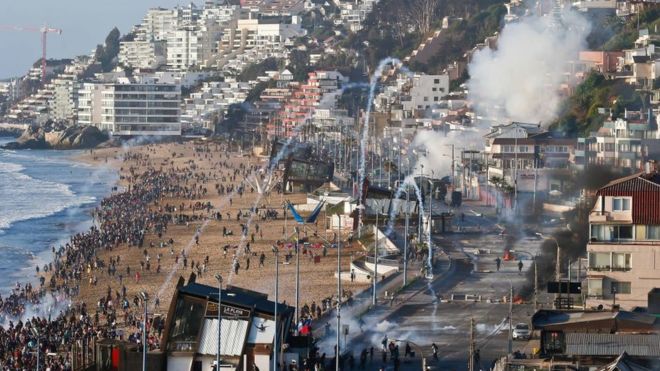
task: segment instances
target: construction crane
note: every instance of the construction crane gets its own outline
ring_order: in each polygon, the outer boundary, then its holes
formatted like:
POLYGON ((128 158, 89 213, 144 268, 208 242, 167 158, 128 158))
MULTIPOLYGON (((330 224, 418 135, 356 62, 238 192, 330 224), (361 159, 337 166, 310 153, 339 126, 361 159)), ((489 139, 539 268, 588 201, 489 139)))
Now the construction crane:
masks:
POLYGON ((62 30, 55 28, 51 28, 46 25, 39 27, 27 27, 11 25, 0 25, 0 31, 7 31, 30 32, 36 32, 41 33, 42 52, 41 69, 41 75, 42 83, 45 83, 46 79, 47 53, 47 34, 52 33, 62 34, 62 30))

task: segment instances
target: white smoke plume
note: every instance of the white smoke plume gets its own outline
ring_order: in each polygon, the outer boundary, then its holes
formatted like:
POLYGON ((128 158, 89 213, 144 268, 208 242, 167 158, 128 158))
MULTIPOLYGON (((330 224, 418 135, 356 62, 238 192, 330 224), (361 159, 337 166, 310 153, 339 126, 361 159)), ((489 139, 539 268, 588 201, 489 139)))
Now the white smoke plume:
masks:
POLYGON ((509 24, 504 28, 497 42, 497 51, 486 48, 476 53, 469 66, 470 79, 468 83, 469 97, 479 115, 492 117, 497 119, 527 122, 547 122, 556 117, 562 97, 560 91, 562 84, 566 83, 571 61, 576 60, 580 51, 585 49, 585 41, 590 29, 588 21, 576 12, 566 10, 562 13, 560 25, 552 15, 542 17, 534 16, 523 17, 520 22, 509 24))
POLYGON ((454 154, 456 170, 458 170, 461 162, 460 155, 462 150, 482 150, 485 144, 483 135, 487 132, 476 128, 472 128, 462 131, 453 130, 446 133, 431 131, 425 131, 416 135, 412 143, 412 148, 422 151, 425 155, 418 157, 413 169, 411 175, 418 176, 423 167, 423 173, 428 176, 433 171, 435 178, 441 178, 451 174, 452 158, 452 145, 454 145, 454 154))

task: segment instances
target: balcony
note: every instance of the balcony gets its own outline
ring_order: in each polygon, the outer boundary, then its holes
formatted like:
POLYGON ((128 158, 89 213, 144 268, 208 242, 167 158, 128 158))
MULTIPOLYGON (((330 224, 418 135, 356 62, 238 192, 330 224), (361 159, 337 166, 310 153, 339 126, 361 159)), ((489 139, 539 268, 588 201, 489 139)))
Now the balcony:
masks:
POLYGON ((628 272, 632 270, 632 268, 630 267, 620 267, 600 266, 595 266, 593 267, 588 267, 589 272, 590 271, 597 272, 628 272))
POLYGON ((591 213, 590 212, 589 220, 591 223, 595 223, 612 221, 611 213, 606 211, 605 212, 599 211, 595 211, 591 213))

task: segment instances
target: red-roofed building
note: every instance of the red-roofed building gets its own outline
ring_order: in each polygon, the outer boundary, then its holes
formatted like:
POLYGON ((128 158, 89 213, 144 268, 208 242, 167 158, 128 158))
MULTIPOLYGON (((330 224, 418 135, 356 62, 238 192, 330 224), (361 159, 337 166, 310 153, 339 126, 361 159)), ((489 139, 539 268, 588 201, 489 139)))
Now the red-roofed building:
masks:
POLYGON ((601 304, 606 306, 613 304, 616 298, 616 304, 628 310, 638 306, 647 307, 648 293, 655 288, 660 287, 660 175, 653 165, 648 165, 646 171, 622 178, 609 183, 598 191, 596 202, 589 216, 590 230, 590 241, 587 246, 588 258, 588 276, 587 305, 594 306, 601 304))

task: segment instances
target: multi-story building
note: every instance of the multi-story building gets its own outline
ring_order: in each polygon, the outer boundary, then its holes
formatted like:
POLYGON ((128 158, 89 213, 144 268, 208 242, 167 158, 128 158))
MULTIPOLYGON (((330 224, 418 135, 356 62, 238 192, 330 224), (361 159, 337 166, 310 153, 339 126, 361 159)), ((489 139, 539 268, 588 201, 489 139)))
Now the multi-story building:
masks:
POLYGON ((183 109, 181 120, 185 128, 190 128, 196 126, 200 126, 207 129, 213 129, 213 124, 218 120, 222 118, 230 105, 243 103, 247 97, 248 93, 255 83, 239 82, 234 79, 227 78, 222 82, 206 82, 201 86, 200 90, 191 94, 190 97, 184 100, 183 109))
POLYGON ((363 27, 363 22, 372 10, 377 1, 377 0, 344 1, 340 0, 335 0, 334 3, 340 10, 340 16, 335 22, 336 25, 344 25, 350 32, 359 32, 363 27))
POLYGON ((167 38, 167 66, 172 69, 183 70, 199 64, 200 60, 199 55, 201 43, 200 37, 201 35, 199 29, 193 26, 186 26, 186 27, 178 29, 169 34, 167 38))
POLYGON ((433 75, 415 74, 412 79, 412 86, 409 93, 410 97, 402 102, 404 110, 415 111, 424 111, 438 105, 441 100, 449 93, 449 75, 445 74, 441 75, 433 75))
POLYGON ((156 69, 165 64, 166 60, 166 42, 163 40, 139 40, 138 39, 131 41, 124 41, 120 42, 119 63, 126 67, 145 69, 156 69))
POLYGON ((163 136, 180 135, 181 131, 180 115, 181 93, 179 85, 158 83, 154 80, 143 79, 139 80, 120 79, 117 83, 90 83, 84 84, 81 94, 79 120, 81 124, 94 125, 115 135, 126 136, 155 135, 163 136))
POLYGON ((587 306, 610 305, 615 303, 628 310, 638 306, 646 307, 647 303, 648 293, 655 288, 660 287, 660 175, 653 165, 648 165, 646 171, 611 182, 598 191, 595 204, 589 216, 589 233, 590 239, 587 245, 588 260, 587 293, 587 306))
POLYGON ((101 123, 103 109, 102 105, 103 93, 105 90, 105 84, 97 83, 83 83, 79 92, 78 99, 78 123, 81 125, 93 125, 98 127, 103 130, 111 131, 113 127, 103 127, 101 123))
POLYGON ((305 35, 305 31, 301 26, 299 16, 259 16, 255 11, 243 11, 239 19, 232 21, 224 32, 220 41, 219 49, 221 53, 227 54, 238 51, 238 52, 255 48, 270 48, 278 46, 283 46, 294 39, 305 35))
POLYGON ((273 136, 286 137, 295 136, 295 131, 298 126, 312 122, 313 114, 317 108, 334 108, 338 99, 341 85, 345 80, 341 73, 334 71, 316 71, 308 74, 308 81, 295 87, 292 83, 293 93, 284 104, 278 115, 272 120, 267 127, 269 136, 273 136))
POLYGON ((488 178, 499 177, 512 186, 516 184, 519 192, 547 192, 555 190, 562 191, 563 187, 562 182, 552 175, 558 172, 565 172, 572 162, 576 145, 576 139, 557 136, 536 124, 514 122, 506 125, 494 126, 491 132, 485 136, 486 140, 485 154, 488 165, 488 178))
POLYGON ((600 129, 586 138, 578 138, 577 147, 575 154, 575 164, 583 166, 587 166, 592 164, 641 170, 645 159, 658 159, 654 157, 660 150, 660 135, 657 122, 650 111, 645 115, 636 119, 628 118, 621 118, 614 120, 606 121, 600 129))
POLYGON ((80 87, 80 83, 75 74, 62 74, 55 78, 51 82, 53 93, 52 98, 49 102, 49 117, 56 121, 65 121, 74 122, 77 116, 78 94, 80 87))

